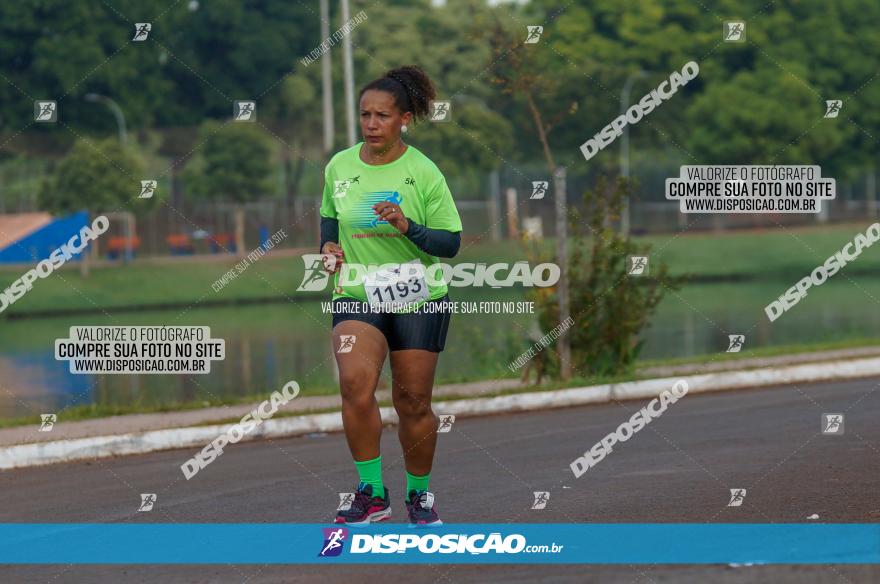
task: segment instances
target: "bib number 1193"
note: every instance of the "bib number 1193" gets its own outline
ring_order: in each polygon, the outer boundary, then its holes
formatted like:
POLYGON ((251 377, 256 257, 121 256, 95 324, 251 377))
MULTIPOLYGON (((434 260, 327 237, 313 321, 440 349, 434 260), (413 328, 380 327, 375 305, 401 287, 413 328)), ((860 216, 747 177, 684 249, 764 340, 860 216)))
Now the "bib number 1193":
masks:
POLYGON ((398 266, 379 270, 367 276, 365 283, 365 291, 370 305, 376 307, 393 303, 402 307, 416 303, 429 298, 429 292, 424 273, 424 269, 418 259, 398 266))

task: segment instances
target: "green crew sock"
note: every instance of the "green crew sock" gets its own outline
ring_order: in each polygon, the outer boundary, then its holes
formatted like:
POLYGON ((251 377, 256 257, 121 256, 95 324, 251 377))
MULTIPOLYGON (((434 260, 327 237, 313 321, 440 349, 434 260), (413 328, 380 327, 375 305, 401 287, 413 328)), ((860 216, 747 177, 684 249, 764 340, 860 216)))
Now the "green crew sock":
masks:
POLYGON ((407 482, 406 490, 407 496, 411 490, 427 490, 429 485, 430 473, 423 476, 418 476, 411 474, 407 471, 406 474, 406 484, 407 482))
POLYGON ((385 490, 382 478, 381 459, 381 455, 374 459, 366 461, 355 461, 359 476, 361 482, 372 485, 373 495, 378 496, 385 497, 385 490))

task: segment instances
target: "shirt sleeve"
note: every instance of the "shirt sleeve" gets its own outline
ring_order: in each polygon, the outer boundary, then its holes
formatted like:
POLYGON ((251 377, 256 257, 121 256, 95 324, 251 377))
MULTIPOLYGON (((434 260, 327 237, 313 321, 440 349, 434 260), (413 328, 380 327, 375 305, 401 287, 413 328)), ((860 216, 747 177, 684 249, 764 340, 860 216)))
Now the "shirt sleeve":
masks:
POLYGON ((325 169, 324 178, 324 186, 321 205, 319 213, 321 217, 337 219, 337 215, 335 205, 333 201, 334 186, 333 175, 330 170, 330 165, 329 163, 325 169))
POLYGON ((323 247, 328 241, 339 244, 339 229, 338 220, 321 216, 320 223, 320 236, 319 253, 323 253, 323 247))
POLYGON ((425 227, 453 232, 462 232, 461 220, 451 193, 444 176, 437 168, 436 173, 432 177, 425 194, 426 206, 426 216, 425 227))
MULTIPOLYGON (((405 236, 424 252, 430 255, 447 258, 455 257, 460 247, 460 233, 446 230, 429 228, 422 225, 412 220, 409 220, 409 228, 405 236)), ((322 223, 328 220, 322 219, 322 223)))

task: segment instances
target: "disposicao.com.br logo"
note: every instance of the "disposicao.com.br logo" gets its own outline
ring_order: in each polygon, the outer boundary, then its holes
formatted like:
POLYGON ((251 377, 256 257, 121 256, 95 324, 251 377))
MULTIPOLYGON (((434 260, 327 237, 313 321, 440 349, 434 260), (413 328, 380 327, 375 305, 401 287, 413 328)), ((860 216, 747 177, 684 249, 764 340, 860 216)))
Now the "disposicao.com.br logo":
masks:
MULTIPOLYGON (((338 286, 353 286, 380 282, 384 285, 389 285, 408 282, 413 279, 423 279, 432 286, 448 285, 453 287, 488 286, 497 288, 513 286, 517 284, 527 287, 550 287, 557 283, 561 274, 560 266, 553 263, 540 263, 532 268, 527 261, 491 264, 464 262, 453 265, 441 262, 426 266, 416 262, 375 264, 343 263, 339 273, 338 286)), ((332 279, 328 271, 335 267, 335 258, 329 254, 306 254, 302 256, 305 265, 305 273, 297 291, 323 291, 332 279)))
MULTIPOLYGON (((515 533, 504 536, 497 531, 488 534, 482 533, 465 534, 457 533, 439 534, 435 533, 423 534, 403 533, 365 534, 359 533, 351 534, 350 554, 407 554, 410 550, 419 554, 460 554, 479 555, 484 554, 561 553, 564 546, 554 542, 546 545, 529 545, 524 535, 515 533)), ((340 528, 323 528, 323 546, 320 556, 324 557, 341 555, 345 542, 350 532, 340 528)))

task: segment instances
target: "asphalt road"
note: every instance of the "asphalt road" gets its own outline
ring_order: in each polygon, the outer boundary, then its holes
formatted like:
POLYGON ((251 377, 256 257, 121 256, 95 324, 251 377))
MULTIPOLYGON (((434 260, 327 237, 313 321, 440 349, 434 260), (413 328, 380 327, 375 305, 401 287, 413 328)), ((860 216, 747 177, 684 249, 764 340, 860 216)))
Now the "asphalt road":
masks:
MULTIPOLYGON (((687 396, 578 479, 567 465, 647 402, 639 401, 529 413, 457 420, 451 433, 441 434, 431 483, 444 522, 805 522, 815 513, 822 522, 880 522, 880 379, 687 396), (844 435, 821 435, 821 413, 845 413, 844 435), (550 502, 545 510, 530 510, 535 490, 551 491, 550 502), (731 487, 748 489, 742 507, 727 507, 731 487)), ((334 516, 338 492, 352 491, 357 479, 341 433, 237 444, 191 480, 185 481, 179 468, 195 449, 0 472, 0 522, 325 522, 334 516), (150 513, 137 513, 141 493, 158 493, 157 505, 150 513)), ((407 583, 436 582, 861 582, 880 581, 880 567, 874 566, 524 566, 51 566, 0 567, 0 582, 370 582, 383 578, 405 579, 407 583)), ((405 521, 402 494, 405 478, 395 429, 386 427, 382 444, 386 483, 391 491, 396 523, 405 521)))

